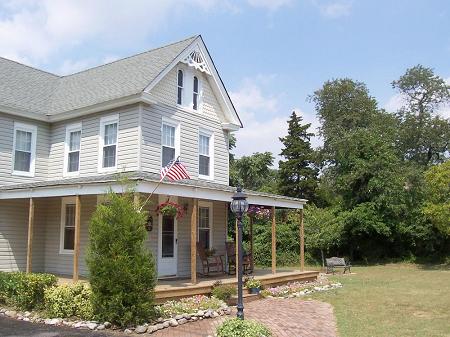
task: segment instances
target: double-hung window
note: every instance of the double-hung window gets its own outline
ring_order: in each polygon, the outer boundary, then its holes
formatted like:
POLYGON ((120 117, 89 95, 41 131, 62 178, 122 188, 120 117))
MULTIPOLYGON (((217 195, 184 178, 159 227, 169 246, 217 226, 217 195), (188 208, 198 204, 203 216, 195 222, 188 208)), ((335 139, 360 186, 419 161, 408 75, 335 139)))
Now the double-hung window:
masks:
POLYGON ((64 173, 67 175, 73 175, 79 173, 80 160, 81 138, 81 123, 79 124, 75 124, 71 125, 66 128, 65 154, 65 168, 64 173))
POLYGON ((162 136, 161 144, 162 146, 162 167, 166 166, 169 162, 175 159, 179 154, 179 125, 175 122, 167 119, 163 119, 161 132, 162 136))
POLYGON ((36 144, 37 130, 36 126, 19 123, 14 123, 13 157, 13 174, 16 175, 28 176, 30 177, 34 176, 35 170, 36 144))
POLYGON ((213 179, 213 133, 206 131, 200 131, 198 140, 199 144, 199 177, 207 179, 213 179))
POLYGON ((118 115, 101 118, 100 125, 100 148, 99 171, 106 171, 113 170, 117 168, 117 156, 118 134, 118 129, 119 119, 118 115))
POLYGON ((60 254, 69 253, 73 253, 74 248, 75 234, 75 225, 76 203, 74 197, 67 197, 62 199, 61 218, 60 246, 60 254))
POLYGON ((198 241, 204 249, 211 249, 212 237, 212 203, 204 202, 199 202, 198 215, 198 241))

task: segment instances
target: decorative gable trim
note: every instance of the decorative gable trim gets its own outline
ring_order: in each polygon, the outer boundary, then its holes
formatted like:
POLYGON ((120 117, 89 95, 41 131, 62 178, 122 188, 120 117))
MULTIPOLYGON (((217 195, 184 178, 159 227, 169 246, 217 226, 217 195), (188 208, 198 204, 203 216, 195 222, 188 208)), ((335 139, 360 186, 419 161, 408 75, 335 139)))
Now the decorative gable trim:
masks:
MULTIPOLYGON (((203 71, 207 74, 206 69, 211 73, 207 76, 212 89, 218 100, 226 119, 224 122, 228 125, 233 125, 237 129, 243 127, 242 123, 223 83, 211 57, 200 35, 179 54, 164 70, 160 72, 158 76, 144 89, 144 93, 150 93, 153 88, 180 62, 184 63, 189 62, 189 60, 191 53, 196 51, 200 53, 202 60, 201 64, 195 64, 198 66, 206 66, 203 71)), ((194 53, 193 57, 197 57, 199 54, 194 53)))
POLYGON ((193 67, 199 71, 203 72, 209 75, 212 75, 210 70, 200 49, 197 44, 195 49, 190 52, 183 60, 182 62, 188 65, 189 66, 193 67))

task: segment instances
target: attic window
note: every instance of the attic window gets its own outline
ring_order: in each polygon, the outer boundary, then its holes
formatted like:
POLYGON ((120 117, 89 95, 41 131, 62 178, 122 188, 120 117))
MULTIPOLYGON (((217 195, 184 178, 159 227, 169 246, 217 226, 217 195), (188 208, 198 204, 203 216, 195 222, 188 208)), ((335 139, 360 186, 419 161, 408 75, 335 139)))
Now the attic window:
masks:
POLYGON ((182 61, 190 66, 191 66, 200 71, 204 72, 208 74, 211 74, 206 62, 205 61, 202 53, 198 50, 193 50, 193 51, 189 53, 189 55, 182 61))

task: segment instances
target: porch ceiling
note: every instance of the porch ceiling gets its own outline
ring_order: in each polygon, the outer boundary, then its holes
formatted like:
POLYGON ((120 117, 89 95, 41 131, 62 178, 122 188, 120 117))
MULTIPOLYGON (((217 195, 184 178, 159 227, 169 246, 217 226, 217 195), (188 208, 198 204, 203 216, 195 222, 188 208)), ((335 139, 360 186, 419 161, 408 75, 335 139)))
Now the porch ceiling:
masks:
MULTIPOLYGON (((111 187, 114 191, 119 192, 123 190, 122 186, 118 181, 118 174, 104 175, 37 182, 24 184, 0 186, 0 199, 9 199, 39 197, 48 197, 78 195, 83 195, 104 194, 111 187)), ((229 202, 235 191, 235 187, 199 180, 184 180, 175 182, 165 181, 159 185, 155 193, 210 200, 229 202)), ((248 202, 252 204, 285 208, 302 209, 307 200, 254 191, 246 190, 245 192, 248 197, 248 202)), ((137 172, 129 172, 124 174, 128 179, 137 183, 136 190, 141 193, 151 193, 155 188, 159 180, 159 175, 151 173, 137 172)))

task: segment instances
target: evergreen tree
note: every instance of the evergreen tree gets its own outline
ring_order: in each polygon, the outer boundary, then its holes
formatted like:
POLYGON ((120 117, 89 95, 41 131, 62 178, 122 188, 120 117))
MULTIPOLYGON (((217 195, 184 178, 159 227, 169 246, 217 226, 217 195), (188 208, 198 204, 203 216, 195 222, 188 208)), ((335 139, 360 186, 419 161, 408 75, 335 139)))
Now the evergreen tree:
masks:
POLYGON ((279 139, 284 145, 281 154, 286 160, 279 161, 279 170, 280 182, 279 189, 282 194, 294 197, 305 198, 313 202, 316 202, 316 195, 318 171, 314 164, 314 151, 311 146, 310 139, 315 135, 307 131, 312 124, 302 125, 302 117, 297 115, 295 111, 293 111, 289 120, 288 135, 279 139))

